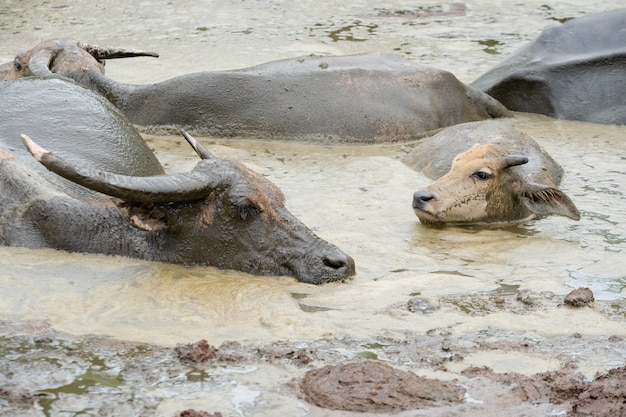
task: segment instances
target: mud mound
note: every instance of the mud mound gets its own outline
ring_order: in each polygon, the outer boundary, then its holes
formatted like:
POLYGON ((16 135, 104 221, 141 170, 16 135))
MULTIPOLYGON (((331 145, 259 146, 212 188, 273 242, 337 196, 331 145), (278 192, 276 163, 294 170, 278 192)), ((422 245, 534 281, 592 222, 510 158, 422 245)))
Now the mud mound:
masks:
POLYGON ((462 374, 470 378, 484 377, 492 380, 504 385, 511 387, 511 393, 520 402, 529 402, 535 404, 549 402, 556 404, 561 404, 578 397, 587 387, 584 376, 572 368, 567 368, 559 370, 535 374, 531 376, 515 373, 495 373, 490 367, 471 367, 464 370, 462 374))
POLYGON ((582 307, 594 302, 594 296, 592 292, 589 288, 585 287, 581 287, 572 291, 565 296, 564 301, 565 304, 575 307, 582 307))
POLYGON ((195 363, 204 362, 216 358, 217 354, 216 348, 208 343, 205 339, 199 341, 191 344, 177 345, 174 350, 178 358, 183 362, 188 362, 195 363))
POLYGON ((301 389, 307 401, 323 408, 359 412, 397 412, 403 410, 416 409, 434 406, 441 402, 458 403, 463 402, 464 390, 455 384, 420 377, 411 372, 399 370, 379 361, 369 361, 365 362, 323 367, 307 372, 301 383, 301 389))
POLYGON ((218 412, 214 413, 210 413, 203 411, 198 411, 193 409, 189 409, 182 412, 176 415, 176 417, 222 417, 222 414, 218 412))
POLYGON ((555 404, 570 404, 575 416, 611 417, 626 416, 626 367, 615 368, 606 373, 598 374, 592 382, 585 381, 583 376, 572 368, 568 368, 528 376, 515 373, 494 373, 489 367, 472 367, 463 371, 463 375, 470 377, 485 377, 502 384, 512 387, 511 393, 516 397, 519 402, 529 402, 534 404, 549 402, 555 404))
POLYGON ((626 367, 620 367, 609 371, 605 374, 597 375, 586 390, 578 396, 578 400, 574 402, 573 410, 581 415, 587 415, 597 417, 605 417, 626 416, 626 367))

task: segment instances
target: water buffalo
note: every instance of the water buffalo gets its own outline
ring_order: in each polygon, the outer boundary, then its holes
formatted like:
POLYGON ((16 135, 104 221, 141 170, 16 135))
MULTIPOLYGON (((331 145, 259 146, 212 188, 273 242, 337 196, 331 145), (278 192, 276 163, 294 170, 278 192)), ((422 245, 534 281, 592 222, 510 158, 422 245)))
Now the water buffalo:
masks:
POLYGON ((134 128, 118 110, 103 98, 73 83, 62 80, 31 77, 0 83, 0 196, 0 243, 6 245, 119 255, 166 262, 194 265, 210 265, 257 274, 296 276, 300 281, 316 284, 346 279, 356 272, 353 259, 314 234, 285 208, 283 194, 274 184, 237 162, 215 158, 189 137, 202 159, 191 172, 167 175, 153 153, 134 128), (20 140, 22 132, 27 149, 20 140))
POLYGON ((561 215, 577 220, 581 217, 572 200, 557 188, 563 176, 563 169, 528 135, 502 122, 494 121, 485 121, 461 124, 448 128, 423 142, 403 159, 404 163, 436 181, 425 189, 415 192, 413 196, 413 209, 423 224, 439 224, 454 223, 461 224, 518 222, 534 217, 542 217, 550 215, 561 215))
POLYGON ((37 65, 30 65, 33 75, 46 75, 52 72, 71 78, 106 97, 134 123, 143 126, 177 126, 219 136, 244 135, 265 138, 369 143, 401 141, 422 137, 435 129, 459 123, 509 115, 507 110, 493 98, 460 82, 451 73, 411 62, 394 55, 378 53, 346 56, 309 56, 272 62, 239 70, 204 72, 185 75, 151 85, 128 85, 117 82, 105 76, 89 52, 85 54, 79 41, 65 39, 45 42, 17 57, 38 57, 37 65), (68 63, 63 61, 66 56, 81 57, 68 63))
POLYGON ((476 80, 471 85, 493 96, 511 110, 543 114, 556 118, 608 124, 626 125, 626 8, 570 20, 562 25, 546 28, 536 40, 522 48, 509 58, 476 80))

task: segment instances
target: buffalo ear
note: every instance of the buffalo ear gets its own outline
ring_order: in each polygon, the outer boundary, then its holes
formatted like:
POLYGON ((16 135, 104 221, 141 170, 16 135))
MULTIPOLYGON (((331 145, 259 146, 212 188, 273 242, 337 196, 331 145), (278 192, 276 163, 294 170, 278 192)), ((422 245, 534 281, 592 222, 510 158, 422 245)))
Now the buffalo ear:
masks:
POLYGON ((558 215, 568 217, 575 220, 580 220, 580 213, 574 204, 566 194, 556 188, 534 183, 526 184, 521 194, 521 199, 525 206, 537 216, 542 217, 553 215, 558 215))
POLYGON ((132 226, 138 229, 154 233, 157 233, 163 230, 167 227, 167 216, 152 203, 141 203, 129 202, 117 199, 116 204, 121 213, 132 226))

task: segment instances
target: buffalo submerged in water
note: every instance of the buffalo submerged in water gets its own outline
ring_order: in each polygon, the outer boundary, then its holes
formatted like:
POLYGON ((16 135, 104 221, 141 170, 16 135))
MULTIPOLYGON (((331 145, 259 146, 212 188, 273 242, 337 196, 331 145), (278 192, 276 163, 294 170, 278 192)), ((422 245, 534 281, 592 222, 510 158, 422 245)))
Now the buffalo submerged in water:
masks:
POLYGON ((523 47, 506 60, 473 82, 472 86, 491 95, 511 110, 543 114, 555 118, 598 123, 626 125, 626 8, 577 18, 545 29, 537 39, 523 47))
POLYGON ((127 51, 117 54, 110 49, 91 47, 71 39, 56 39, 44 42, 18 55, 13 62, 0 67, 0 78, 8 79, 31 75, 58 74, 72 79, 107 98, 125 114, 132 123, 143 126, 175 126, 219 136, 245 136, 268 138, 341 142, 370 143, 412 140, 425 136, 434 130, 459 123, 505 116, 509 113, 497 100, 461 82, 450 72, 417 64, 395 55, 378 53, 343 56, 307 56, 277 61, 239 70, 202 72, 184 75, 151 85, 127 85, 106 77, 99 61, 124 56, 127 51))
POLYGON ((416 191, 413 196, 413 209, 422 223, 439 225, 446 224, 504 223, 524 221, 531 218, 558 215, 578 220, 581 214, 569 197, 558 188, 564 173, 562 167, 547 154, 536 141, 526 134, 501 121, 483 121, 461 124, 448 128, 424 141, 403 159, 404 163, 435 181, 425 189, 416 191))
POLYGON ((266 275, 292 275, 304 282, 316 284, 346 279, 356 273, 353 259, 329 243, 319 238, 285 208, 283 194, 274 184, 237 162, 215 158, 192 138, 185 135, 202 159, 191 172, 167 175, 155 156, 135 129, 115 107, 98 95, 65 80, 30 78, 0 82, 0 124, 2 128, 0 135, 0 243, 5 245, 118 255, 173 263, 208 265, 266 275))

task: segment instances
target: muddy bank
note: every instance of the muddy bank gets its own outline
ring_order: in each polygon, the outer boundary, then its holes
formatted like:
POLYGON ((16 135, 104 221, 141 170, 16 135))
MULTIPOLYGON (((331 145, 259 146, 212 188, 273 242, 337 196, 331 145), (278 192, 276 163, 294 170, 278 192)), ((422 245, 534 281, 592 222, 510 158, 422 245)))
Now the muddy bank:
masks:
MULTIPOLYGON (((6 416, 114 415, 119 416, 228 416, 247 415, 253 407, 256 413, 279 411, 281 415, 334 416, 396 415, 403 416, 476 416, 495 415, 505 406, 511 415, 621 416, 626 414, 626 367, 623 362, 612 369, 588 377, 579 368, 587 356, 624 357, 624 340, 619 336, 583 337, 579 334, 548 338, 496 331, 473 335, 452 333, 449 329, 434 329, 426 334, 407 332, 403 338, 379 338, 368 340, 346 337, 321 340, 242 344, 234 341, 215 346, 206 340, 169 347, 90 336, 76 336, 56 331, 42 321, 2 321, 0 327, 0 413, 6 416), (501 354, 540 356, 555 359, 554 369, 540 373, 500 372, 486 366, 471 366, 480 355, 496 356, 501 354), (267 375, 275 379, 278 374, 282 384, 263 383, 267 375)), ((512 303, 525 297, 512 295, 505 302, 512 303)), ((500 306, 503 296, 499 295, 491 302, 500 306)))

